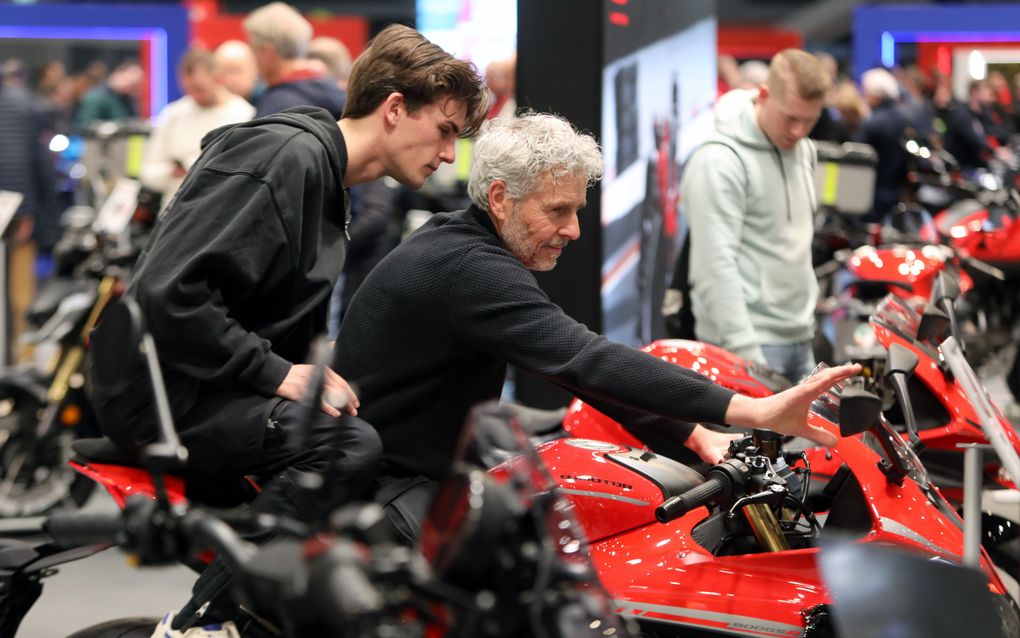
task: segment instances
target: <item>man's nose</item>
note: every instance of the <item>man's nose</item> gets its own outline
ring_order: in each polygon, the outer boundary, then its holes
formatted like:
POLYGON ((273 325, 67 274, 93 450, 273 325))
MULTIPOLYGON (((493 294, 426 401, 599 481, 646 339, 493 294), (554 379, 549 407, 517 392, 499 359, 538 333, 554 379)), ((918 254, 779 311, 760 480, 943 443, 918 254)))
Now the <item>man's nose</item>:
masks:
POLYGON ((456 157, 456 138, 445 142, 442 148, 439 156, 441 161, 447 163, 452 163, 456 157))
POLYGON ((577 213, 573 213, 570 217, 567 224, 561 228, 560 234, 566 237, 572 241, 579 239, 581 234, 579 224, 579 219, 577 213))

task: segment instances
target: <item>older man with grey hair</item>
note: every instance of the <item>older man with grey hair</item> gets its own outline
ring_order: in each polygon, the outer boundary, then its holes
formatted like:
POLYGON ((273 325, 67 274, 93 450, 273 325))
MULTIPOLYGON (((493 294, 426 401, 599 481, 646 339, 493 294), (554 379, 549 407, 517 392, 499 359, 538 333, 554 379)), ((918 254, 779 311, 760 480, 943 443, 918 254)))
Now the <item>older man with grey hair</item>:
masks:
POLYGON ((342 116, 345 94, 323 70, 308 64, 307 56, 313 31, 311 24, 294 8, 282 2, 273 2, 254 11, 245 18, 243 26, 254 53, 259 73, 267 88, 258 99, 256 117, 262 117, 296 106, 315 106, 326 109, 337 121, 342 116))
POLYGON ((417 533, 438 480, 449 471, 458 437, 472 405, 499 397, 508 363, 547 378, 631 427, 654 427, 666 431, 710 462, 721 460, 731 437, 688 422, 701 421, 760 427, 806 436, 829 446, 836 442, 831 434, 808 426, 805 413, 811 401, 833 382, 854 373, 855 367, 834 368, 816 380, 776 396, 757 400, 735 395, 701 375, 601 337, 565 314, 540 288, 531 270, 550 271, 569 242, 580 239, 578 215, 586 203, 587 189, 602 172, 601 152, 593 137, 578 132, 564 119, 546 114, 526 114, 516 119, 497 120, 476 142, 468 189, 473 204, 464 211, 437 215, 375 267, 353 299, 338 337, 334 369, 359 387, 361 415, 376 427, 383 443, 383 468, 376 495, 395 527, 410 541, 417 533))

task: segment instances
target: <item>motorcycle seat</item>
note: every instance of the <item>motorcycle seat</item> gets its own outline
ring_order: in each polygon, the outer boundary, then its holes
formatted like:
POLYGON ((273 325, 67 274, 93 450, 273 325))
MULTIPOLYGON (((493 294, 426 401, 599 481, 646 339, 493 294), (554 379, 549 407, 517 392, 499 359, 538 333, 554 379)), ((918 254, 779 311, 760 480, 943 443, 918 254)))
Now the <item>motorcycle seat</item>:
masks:
POLYGON ((127 452, 118 447, 109 439, 104 437, 96 438, 82 438, 73 441, 71 447, 76 456, 73 460, 83 463, 96 463, 127 466, 132 467, 143 467, 141 460, 135 455, 127 452))

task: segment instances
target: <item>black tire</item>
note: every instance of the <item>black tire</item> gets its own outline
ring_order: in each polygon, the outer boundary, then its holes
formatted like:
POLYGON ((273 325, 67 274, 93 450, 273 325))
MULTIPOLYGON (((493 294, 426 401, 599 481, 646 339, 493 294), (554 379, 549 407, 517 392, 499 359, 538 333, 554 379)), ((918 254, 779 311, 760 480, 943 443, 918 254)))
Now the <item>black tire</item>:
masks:
POLYGON ((81 630, 72 634, 67 638, 150 638, 160 619, 156 618, 128 618, 110 621, 81 630))
POLYGON ((70 446, 76 430, 53 425, 41 439, 33 435, 41 419, 49 418, 46 406, 33 396, 26 393, 9 393, 0 397, 0 518, 10 518, 40 516, 62 507, 79 507, 89 498, 95 486, 93 481, 73 471, 67 463, 72 454, 70 446))

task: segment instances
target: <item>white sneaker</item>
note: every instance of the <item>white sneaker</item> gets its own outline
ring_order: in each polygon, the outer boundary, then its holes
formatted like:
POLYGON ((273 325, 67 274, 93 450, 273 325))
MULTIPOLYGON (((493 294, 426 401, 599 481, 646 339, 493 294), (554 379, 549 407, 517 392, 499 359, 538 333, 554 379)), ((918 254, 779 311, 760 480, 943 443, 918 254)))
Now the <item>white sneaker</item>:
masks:
POLYGON ((176 612, 170 612, 164 616, 153 632, 150 638, 241 638, 235 624, 231 621, 221 624, 215 623, 189 629, 183 632, 171 628, 172 622, 176 612))

